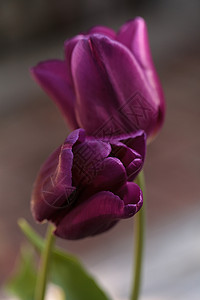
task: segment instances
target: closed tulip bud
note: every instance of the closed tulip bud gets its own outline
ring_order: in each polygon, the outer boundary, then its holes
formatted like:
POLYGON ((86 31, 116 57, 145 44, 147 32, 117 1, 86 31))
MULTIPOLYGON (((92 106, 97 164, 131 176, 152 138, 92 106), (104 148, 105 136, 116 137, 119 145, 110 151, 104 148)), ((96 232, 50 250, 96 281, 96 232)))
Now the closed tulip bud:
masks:
POLYGON ((111 134, 115 136, 126 133, 133 133, 139 130, 145 130, 148 138, 152 138, 159 130, 163 123, 165 112, 165 106, 163 92, 153 63, 149 46, 147 30, 145 22, 142 18, 138 17, 133 20, 128 22, 121 27, 117 33, 109 28, 98 26, 93 28, 85 34, 80 34, 65 42, 65 59, 41 62, 31 70, 33 76, 45 91, 51 96, 62 112, 71 129, 84 128, 87 134, 91 136, 108 136, 111 134), (104 132, 100 131, 103 123, 104 132))

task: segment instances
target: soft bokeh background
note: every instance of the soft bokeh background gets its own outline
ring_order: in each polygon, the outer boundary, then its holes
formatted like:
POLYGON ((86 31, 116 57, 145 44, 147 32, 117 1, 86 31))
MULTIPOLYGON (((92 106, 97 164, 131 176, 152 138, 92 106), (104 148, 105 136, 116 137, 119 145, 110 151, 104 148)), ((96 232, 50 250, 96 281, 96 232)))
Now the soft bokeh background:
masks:
MULTIPOLYGON (((97 24, 109 26, 117 30, 125 21, 139 15, 143 16, 147 21, 153 57, 165 91, 167 106, 167 114, 164 128, 158 137, 149 147, 145 169, 147 185, 147 228, 145 258, 143 277, 142 299, 177 300, 200 300, 200 202, 199 182, 200 174, 200 86, 199 82, 200 68, 200 0, 187 1, 183 0, 120 1, 108 0, 72 0, 48 0, 0 0, 0 134, 1 138, 0 155, 0 281, 3 282, 13 269, 20 244, 24 239, 16 224, 19 217, 25 217, 41 233, 45 233, 45 225, 35 225, 29 209, 29 202, 32 185, 40 165, 53 149, 63 142, 68 130, 55 106, 38 86, 30 78, 28 69, 40 60, 63 57, 63 44, 64 40, 97 24)), ((106 290, 116 299, 127 299, 130 288, 132 265, 132 251, 133 219, 122 222, 111 231, 95 238, 77 242, 57 241, 70 252, 77 254, 106 290)))

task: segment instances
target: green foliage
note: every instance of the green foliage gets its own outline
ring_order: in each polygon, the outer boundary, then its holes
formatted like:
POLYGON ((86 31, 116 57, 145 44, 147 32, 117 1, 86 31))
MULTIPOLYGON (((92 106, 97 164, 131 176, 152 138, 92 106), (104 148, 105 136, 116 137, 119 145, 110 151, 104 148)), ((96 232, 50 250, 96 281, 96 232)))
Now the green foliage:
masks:
MULTIPOLYGON (((97 284, 93 278, 87 272, 82 265, 75 256, 66 253, 58 249, 54 249, 51 257, 50 274, 50 281, 55 284, 61 287, 65 294, 67 300, 106 300, 110 300, 109 299, 97 284)), ((35 232, 25 220, 20 220, 19 225, 21 229, 29 241, 35 248, 40 254, 44 247, 44 242, 40 236, 35 232)), ((30 281, 27 287, 29 284, 30 291, 34 290, 36 277, 35 273, 35 269, 33 273, 32 262, 33 260, 30 256, 29 264, 27 260, 30 281)), ((25 276, 20 280, 15 277, 16 290, 18 281, 20 282, 20 288, 23 289, 23 279, 26 286, 26 280, 25 276)), ((28 297, 20 298, 22 300, 31 300, 30 295, 32 297, 32 291, 28 297)), ((18 292, 18 296, 20 295, 18 292)))
POLYGON ((36 269, 34 264, 35 256, 32 248, 25 246, 27 247, 22 247, 21 250, 20 257, 16 268, 15 273, 12 277, 6 284, 5 288, 8 293, 10 293, 18 297, 19 299, 24 300, 34 300, 34 292, 36 280, 36 269))
POLYGON ((100 300, 108 300, 108 299, 102 290, 98 286, 92 277, 87 273, 83 267, 75 257, 68 254, 62 253, 60 251, 56 251, 53 255, 51 270, 51 276, 52 282, 62 287, 65 292, 66 299, 75 300, 87 300, 91 299, 100 300))

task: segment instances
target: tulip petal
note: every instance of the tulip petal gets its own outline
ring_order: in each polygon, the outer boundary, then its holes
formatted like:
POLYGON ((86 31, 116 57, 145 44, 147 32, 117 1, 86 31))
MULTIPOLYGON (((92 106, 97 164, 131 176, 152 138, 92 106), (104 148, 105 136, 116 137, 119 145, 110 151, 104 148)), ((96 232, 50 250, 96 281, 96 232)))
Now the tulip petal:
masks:
POLYGON ((31 199, 31 206, 32 212, 36 220, 41 222, 46 219, 50 219, 52 215, 56 215, 58 213, 65 207, 70 205, 72 203, 69 203, 70 196, 76 189, 72 186, 71 181, 71 172, 73 157, 72 151, 70 149, 66 150, 59 148, 49 157, 42 167, 36 179, 31 199))
POLYGON ((72 148, 75 143, 84 141, 85 137, 85 133, 83 129, 79 129, 72 132, 65 141, 63 145, 53 152, 43 165, 40 170, 36 180, 32 195, 31 202, 32 211, 37 221, 42 221, 45 219, 50 219, 52 215, 56 215, 60 213, 63 209, 70 206, 72 201, 76 199, 71 197, 76 190, 76 189, 72 184, 72 173, 73 155, 72 148))
POLYGON ((125 205, 124 214, 124 218, 128 218, 133 216, 133 215, 139 211, 143 204, 143 196, 142 192, 140 188, 136 183, 132 182, 127 182, 127 184, 122 187, 118 193, 118 194, 123 200, 125 205))
POLYGON ((91 28, 87 33, 88 34, 100 34, 108 37, 112 39, 115 39, 116 38, 116 34, 115 31, 107 27, 103 26, 95 26, 91 28))
POLYGON ((158 96, 153 99, 159 107, 158 122, 157 124, 158 128, 162 125, 164 117, 165 107, 165 103, 163 91, 156 71, 154 65, 152 58, 149 44, 147 27, 145 22, 143 18, 138 17, 128 22, 121 27, 117 34, 116 40, 120 42, 130 49, 141 66, 144 70, 149 83, 156 92, 158 96))
POLYGON ((87 141, 81 143, 81 144, 77 145, 73 148, 74 160, 72 172, 73 176, 73 184, 79 188, 84 185, 89 184, 92 182, 101 167, 102 161, 109 155, 111 151, 111 147, 109 143, 104 142, 95 140, 90 140, 92 141, 85 140, 87 141))
POLYGON ((136 204, 124 205, 124 202, 117 196, 112 193, 107 191, 103 191, 96 194, 72 209, 57 225, 56 229, 55 234, 60 237, 73 240, 95 235, 103 232, 111 228, 119 219, 123 218, 127 218, 133 215, 136 210, 136 204))
POLYGON ((130 181, 133 181, 136 177, 140 171, 143 165, 143 160, 140 154, 128 147, 122 143, 118 142, 119 143, 112 144, 112 150, 111 155, 117 157, 123 164, 126 170, 127 175, 128 179, 126 180, 130 181))
POLYGON ((71 129, 75 129, 79 127, 76 120, 74 109, 75 96, 73 87, 70 79, 67 72, 67 66, 65 62, 61 60, 50 60, 45 62, 41 62, 30 70, 33 77, 45 91, 54 101, 57 105, 63 114, 67 121, 71 129))
POLYGON ((78 42, 72 54, 72 73, 74 80, 76 95, 77 99, 76 106, 76 114, 79 125, 86 129, 87 134, 92 135, 98 135, 98 131, 103 125, 104 134, 107 135, 111 125, 114 126, 118 133, 127 133, 143 129, 149 133, 154 127, 157 117, 157 108, 153 99, 155 95, 150 88, 146 80, 141 68, 133 56, 127 48, 119 43, 108 38, 98 35, 94 35, 78 42))
POLYGON ((65 145, 66 143, 66 147, 72 148, 75 144, 78 144, 84 142, 86 138, 85 130, 81 128, 80 128, 78 129, 77 129, 70 133, 66 139, 64 143, 65 145))
POLYGON ((126 137, 126 138, 121 140, 121 142, 125 144, 125 145, 133 150, 139 154, 142 158, 142 159, 144 163, 146 152, 146 135, 144 131, 141 130, 135 133, 130 135, 130 137, 126 137))
POLYGON ((70 80, 72 85, 73 85, 73 81, 71 71, 71 59, 74 48, 76 46, 77 42, 81 40, 84 36, 80 34, 72 38, 65 41, 64 44, 65 55, 66 63, 66 70, 68 77, 70 80))
MULTIPOLYGON (((125 168, 122 163, 118 158, 113 157, 109 157, 105 159, 104 159, 103 163, 99 165, 99 168, 98 173, 91 183, 91 185, 87 190, 91 192, 89 193, 93 193, 101 191, 101 190, 114 192, 118 190, 119 188, 120 187, 124 185, 127 180, 127 177, 125 168)), ((87 198, 89 195, 91 194, 87 194, 87 198)))
POLYGON ((130 148, 136 152, 141 156, 143 160, 145 159, 146 151, 146 134, 143 130, 139 130, 139 131, 128 134, 123 134, 119 135, 117 139, 116 138, 110 139, 106 138, 102 140, 107 141, 108 141, 112 144, 110 145, 121 145, 123 144, 130 148))
POLYGON ((153 63, 152 59, 149 45, 147 29, 146 24, 143 18, 139 17, 136 18, 126 23, 121 27, 117 34, 117 35, 116 39, 130 49, 144 70, 145 69, 152 69, 153 67, 153 63))

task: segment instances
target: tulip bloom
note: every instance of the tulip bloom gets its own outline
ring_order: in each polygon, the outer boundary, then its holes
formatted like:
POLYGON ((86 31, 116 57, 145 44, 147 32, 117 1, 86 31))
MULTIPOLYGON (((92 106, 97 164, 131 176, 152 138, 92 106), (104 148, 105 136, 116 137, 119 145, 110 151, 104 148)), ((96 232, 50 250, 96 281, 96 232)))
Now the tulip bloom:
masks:
POLYGON ((34 186, 31 203, 33 214, 37 221, 49 220, 56 225, 55 234, 61 238, 70 239, 78 239, 98 234, 111 228, 121 219, 129 218, 139 211, 143 202, 142 192, 137 184, 132 182, 142 168, 145 154, 145 134, 141 131, 134 134, 121 136, 120 139, 103 139, 91 137, 87 137, 83 129, 77 129, 70 134, 63 144, 52 154, 43 165, 40 170, 34 186))
POLYGON ((45 91, 51 96, 62 112, 72 130, 76 129, 80 127, 86 130, 87 135, 100 137, 109 136, 115 136, 126 133, 132 133, 142 129, 146 132, 147 136, 154 136, 161 126, 163 122, 165 110, 164 99, 162 90, 152 59, 149 46, 147 30, 145 22, 142 18, 138 17, 123 25, 117 33, 109 28, 98 26, 93 28, 86 33, 78 35, 73 38, 66 41, 64 45, 65 49, 65 60, 51 60, 40 63, 31 70, 33 76, 45 91))

